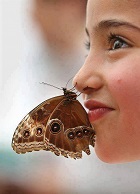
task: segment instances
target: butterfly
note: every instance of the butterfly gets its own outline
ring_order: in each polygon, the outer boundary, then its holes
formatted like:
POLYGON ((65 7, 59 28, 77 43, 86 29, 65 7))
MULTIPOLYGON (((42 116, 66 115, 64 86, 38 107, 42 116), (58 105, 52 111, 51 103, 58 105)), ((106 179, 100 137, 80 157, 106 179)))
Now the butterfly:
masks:
POLYGON ((77 94, 71 90, 69 90, 66 88, 62 88, 64 94, 60 96, 53 97, 43 102, 36 107, 25 116, 19 124, 16 129, 13 136, 12 143, 12 147, 15 152, 19 154, 23 154, 27 152, 37 151, 42 150, 51 151, 57 156, 61 155, 68 158, 69 157, 76 159, 82 158, 82 150, 88 155, 90 155, 90 151, 89 146, 90 145, 94 147, 95 141, 95 132, 90 123, 87 114, 85 110, 81 104, 77 99, 77 94))

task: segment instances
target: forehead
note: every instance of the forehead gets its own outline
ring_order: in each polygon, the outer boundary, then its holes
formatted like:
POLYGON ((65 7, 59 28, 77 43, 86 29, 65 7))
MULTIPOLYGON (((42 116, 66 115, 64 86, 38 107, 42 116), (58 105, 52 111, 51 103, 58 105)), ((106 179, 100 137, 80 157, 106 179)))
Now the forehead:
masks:
POLYGON ((140 26, 140 0, 88 0, 87 9, 87 26, 90 26, 92 21, 92 26, 96 25, 97 24, 101 21, 104 20, 108 20, 115 19, 124 20, 128 22, 134 23, 139 26, 140 26))

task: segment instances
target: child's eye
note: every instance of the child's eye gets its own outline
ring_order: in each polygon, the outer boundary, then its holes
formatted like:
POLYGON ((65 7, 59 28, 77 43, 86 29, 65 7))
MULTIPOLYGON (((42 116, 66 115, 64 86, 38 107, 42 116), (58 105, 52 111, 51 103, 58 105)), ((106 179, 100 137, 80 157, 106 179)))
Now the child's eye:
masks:
POLYGON ((114 34, 110 34, 109 38, 108 36, 109 50, 114 50, 123 48, 127 48, 131 46, 123 39, 123 38, 119 36, 114 34))

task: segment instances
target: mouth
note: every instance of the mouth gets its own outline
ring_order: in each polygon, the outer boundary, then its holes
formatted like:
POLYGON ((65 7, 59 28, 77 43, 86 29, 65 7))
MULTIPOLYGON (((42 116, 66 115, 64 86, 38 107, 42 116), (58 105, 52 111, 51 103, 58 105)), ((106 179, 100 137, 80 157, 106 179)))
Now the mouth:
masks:
POLYGON ((88 115, 90 122, 95 122, 95 121, 100 119, 110 112, 114 110, 113 108, 100 102, 93 100, 87 100, 84 102, 84 106, 88 109, 88 115))

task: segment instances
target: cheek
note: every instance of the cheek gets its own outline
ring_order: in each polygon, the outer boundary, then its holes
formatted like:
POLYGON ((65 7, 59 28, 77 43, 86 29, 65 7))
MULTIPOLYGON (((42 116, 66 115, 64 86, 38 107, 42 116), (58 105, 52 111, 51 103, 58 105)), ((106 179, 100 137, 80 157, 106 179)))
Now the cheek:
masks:
POLYGON ((124 139, 125 138, 126 138, 131 141, 133 137, 134 142, 135 141, 136 135, 140 137, 140 89, 140 85, 139 80, 140 70, 134 68, 134 69, 127 70, 127 72, 122 70, 117 74, 111 75, 109 83, 110 83, 109 88, 110 91, 112 96, 115 101, 116 105, 116 118, 115 116, 116 122, 116 130, 118 130, 124 139))
POLYGON ((120 74, 120 72, 117 74, 112 74, 112 76, 110 76, 110 80, 108 81, 109 85, 109 89, 111 93, 111 94, 115 100, 120 111, 123 109, 129 108, 130 110, 134 111, 136 108, 136 106, 138 111, 140 108, 140 85, 139 81, 140 69, 138 74, 137 72, 133 70, 130 72, 131 71, 123 72, 123 70, 120 74))
POLYGON ((132 159, 137 159, 138 155, 140 158, 140 140, 139 142, 140 136, 140 85, 139 80, 140 70, 133 71, 135 70, 130 69, 127 73, 122 71, 115 72, 108 75, 108 89, 110 94, 115 102, 115 107, 116 111, 112 115, 112 117, 107 120, 99 126, 98 125, 98 130, 102 132, 99 135, 97 146, 95 147, 97 155, 100 156, 100 159, 107 162, 117 162, 125 160, 129 160, 130 154, 132 155, 132 159), (136 154, 136 150, 138 150, 137 152, 136 154))

